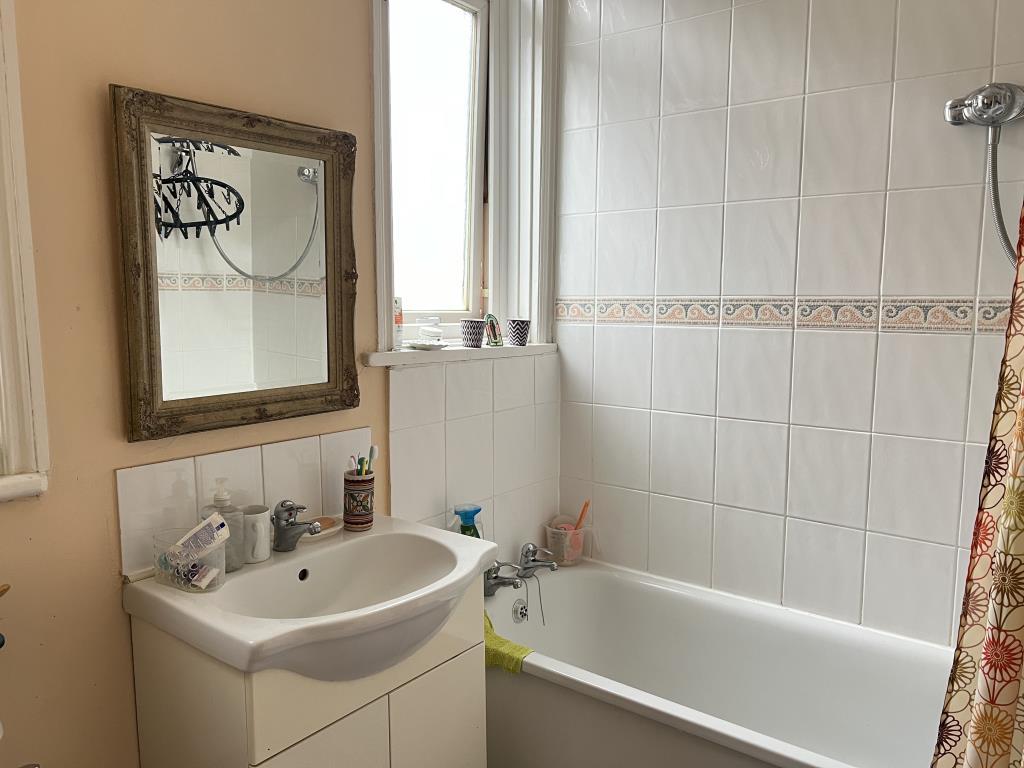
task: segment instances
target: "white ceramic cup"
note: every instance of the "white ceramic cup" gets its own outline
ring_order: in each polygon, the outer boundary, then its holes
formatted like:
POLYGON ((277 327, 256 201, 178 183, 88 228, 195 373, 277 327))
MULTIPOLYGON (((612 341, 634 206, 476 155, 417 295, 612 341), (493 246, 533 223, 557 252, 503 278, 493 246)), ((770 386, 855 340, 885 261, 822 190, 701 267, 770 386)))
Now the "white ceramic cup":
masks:
POLYGON ((244 516, 244 551, 246 563, 256 563, 266 561, 270 556, 272 543, 271 538, 271 514, 268 508, 262 505, 250 505, 242 509, 244 516))

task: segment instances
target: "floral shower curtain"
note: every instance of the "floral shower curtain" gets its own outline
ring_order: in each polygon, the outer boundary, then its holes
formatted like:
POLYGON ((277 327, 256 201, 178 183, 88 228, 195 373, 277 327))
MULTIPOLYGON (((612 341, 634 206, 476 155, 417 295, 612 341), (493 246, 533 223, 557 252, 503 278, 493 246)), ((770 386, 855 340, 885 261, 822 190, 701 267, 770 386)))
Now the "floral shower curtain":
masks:
POLYGON ((1007 332, 973 537, 957 644, 932 764, 933 768, 1021 768, 1024 739, 1024 559, 1024 398, 1022 392, 1024 365, 1024 213, 1022 209, 1017 247, 1018 261, 1007 332))

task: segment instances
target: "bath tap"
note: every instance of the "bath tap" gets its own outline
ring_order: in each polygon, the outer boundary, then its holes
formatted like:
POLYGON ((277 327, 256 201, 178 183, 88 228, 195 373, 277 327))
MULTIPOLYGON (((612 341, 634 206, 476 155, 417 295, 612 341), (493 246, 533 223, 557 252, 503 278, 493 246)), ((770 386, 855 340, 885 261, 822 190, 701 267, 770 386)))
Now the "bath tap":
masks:
POLYGON ((543 549, 532 543, 525 543, 522 548, 520 558, 518 565, 518 573, 521 578, 529 578, 535 574, 537 570, 544 568, 554 571, 558 569, 557 563, 551 560, 540 559, 536 555, 545 555, 550 557, 553 553, 547 549, 543 549))
POLYGON ((511 586, 515 589, 520 589, 523 585, 522 580, 517 576, 500 576, 500 569, 503 567, 510 567, 515 568, 516 566, 511 563, 496 561, 493 566, 485 571, 484 576, 484 595, 488 597, 493 595, 502 587, 511 586))
POLYGON ((307 532, 312 536, 321 533, 321 525, 318 521, 306 522, 297 521, 298 515, 306 511, 306 507, 289 500, 283 500, 277 504, 271 519, 274 531, 274 537, 273 550, 277 552, 289 552, 294 550, 300 537, 307 532))

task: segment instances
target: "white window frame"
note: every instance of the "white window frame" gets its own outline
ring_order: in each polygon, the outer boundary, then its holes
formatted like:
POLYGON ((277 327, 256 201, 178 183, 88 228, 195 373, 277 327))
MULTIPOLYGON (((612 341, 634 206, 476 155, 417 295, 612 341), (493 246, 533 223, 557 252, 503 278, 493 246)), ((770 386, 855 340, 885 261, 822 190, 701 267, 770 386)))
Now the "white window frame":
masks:
MULTIPOLYGON (((479 66, 477 92, 480 115, 486 104, 489 129, 485 144, 484 121, 480 119, 477 150, 487 152, 487 250, 483 305, 469 313, 428 313, 456 324, 459 317, 492 312, 503 322, 510 317, 532 318, 531 342, 550 342, 553 329, 554 274, 555 168, 557 125, 557 23, 560 5, 554 0, 447 0, 479 14, 480 23, 489 25, 482 52, 487 66, 479 66)), ((375 147, 375 190, 378 322, 378 352, 393 349, 393 283, 388 48, 387 0, 373 0, 375 147)), ((478 188, 472 199, 482 204, 483 162, 477 162, 478 188)), ((482 205, 475 213, 474 226, 482 229, 482 205)), ((474 273, 472 285, 482 285, 481 275, 474 273)), ((417 318, 405 316, 407 326, 417 318)), ((417 310, 416 317, 429 314, 417 310)))
POLYGON ((0 501, 40 494, 46 490, 49 460, 34 261, 30 224, 13 0, 0 0, 0 407, 4 415, 4 428, 0 435, 0 452, 14 464, 29 468, 17 474, 3 474, 0 463, 0 501))

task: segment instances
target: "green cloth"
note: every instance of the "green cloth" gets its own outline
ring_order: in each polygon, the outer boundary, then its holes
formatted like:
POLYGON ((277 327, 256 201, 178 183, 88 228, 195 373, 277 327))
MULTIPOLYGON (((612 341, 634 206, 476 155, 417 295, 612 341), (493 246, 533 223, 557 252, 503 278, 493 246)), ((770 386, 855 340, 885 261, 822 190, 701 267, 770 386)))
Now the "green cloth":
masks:
POLYGON ((513 674, 521 672, 523 660, 528 654, 532 653, 532 649, 513 642, 497 634, 489 617, 485 610, 484 617, 485 655, 485 666, 499 668, 513 674))

